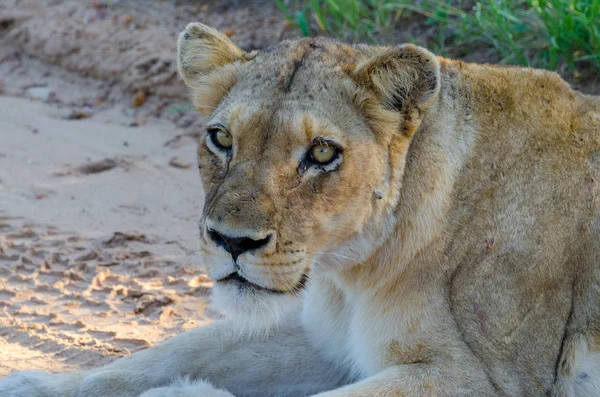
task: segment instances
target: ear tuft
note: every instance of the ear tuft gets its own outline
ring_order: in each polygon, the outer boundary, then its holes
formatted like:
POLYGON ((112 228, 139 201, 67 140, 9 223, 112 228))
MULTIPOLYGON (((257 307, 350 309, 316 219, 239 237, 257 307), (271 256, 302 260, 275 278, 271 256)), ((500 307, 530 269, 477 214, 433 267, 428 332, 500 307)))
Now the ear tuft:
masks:
POLYGON ((211 72, 215 69, 237 61, 241 61, 245 59, 245 53, 238 47, 224 34, 212 28, 200 23, 189 23, 180 35, 177 43, 178 53, 178 69, 185 83, 189 86, 193 86, 198 79, 211 72))
POLYGON ((440 80, 440 67, 437 58, 430 52, 420 47, 411 44, 407 44, 397 48, 391 49, 360 64, 355 68, 352 74, 354 81, 374 92, 385 107, 391 110, 410 112, 414 107, 424 112, 431 104, 439 92, 440 80))

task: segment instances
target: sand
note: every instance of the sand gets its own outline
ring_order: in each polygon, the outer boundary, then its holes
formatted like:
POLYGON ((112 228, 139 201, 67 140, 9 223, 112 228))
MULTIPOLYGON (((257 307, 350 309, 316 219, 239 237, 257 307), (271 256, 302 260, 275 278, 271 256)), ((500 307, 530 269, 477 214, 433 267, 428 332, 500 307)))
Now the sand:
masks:
POLYGON ((195 139, 176 129, 171 123, 155 120, 142 127, 129 127, 130 119, 116 110, 108 110, 85 119, 64 119, 64 109, 22 98, 0 96, 0 378, 15 370, 34 369, 61 371, 96 366, 133 351, 150 346, 181 331, 210 322, 213 315, 206 312, 206 300, 212 284, 203 273, 197 247, 197 221, 202 205, 202 190, 195 165, 195 139))
POLYGON ((271 0, 181 0, 177 1, 129 0, 3 0, 0 4, 0 48, 3 41, 18 49, 21 54, 39 59, 49 64, 59 65, 66 70, 117 84, 130 91, 143 90, 159 96, 187 98, 184 86, 177 75, 175 56, 175 41, 179 32, 190 22, 202 21, 224 31, 243 49, 251 50, 273 44, 295 33, 271 0))

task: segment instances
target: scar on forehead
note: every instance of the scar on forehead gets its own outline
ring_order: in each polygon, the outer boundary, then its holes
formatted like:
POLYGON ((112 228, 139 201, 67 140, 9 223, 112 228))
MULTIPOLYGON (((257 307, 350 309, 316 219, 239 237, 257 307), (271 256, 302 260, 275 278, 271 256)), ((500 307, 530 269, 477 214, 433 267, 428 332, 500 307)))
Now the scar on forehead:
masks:
POLYGON ((284 92, 289 92, 296 73, 303 65, 305 59, 311 51, 324 48, 322 46, 318 45, 316 40, 311 38, 307 38, 300 41, 296 46, 280 65, 277 71, 277 78, 280 90, 284 92))

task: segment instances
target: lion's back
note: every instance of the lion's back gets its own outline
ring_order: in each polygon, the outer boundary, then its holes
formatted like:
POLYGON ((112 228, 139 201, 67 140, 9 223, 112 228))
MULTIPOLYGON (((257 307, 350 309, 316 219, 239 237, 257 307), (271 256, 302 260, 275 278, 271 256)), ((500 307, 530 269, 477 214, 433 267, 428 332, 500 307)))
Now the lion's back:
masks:
POLYGON ((468 122, 477 135, 466 162, 458 177, 448 221, 448 255, 456 267, 451 294, 454 314, 467 342, 490 370, 490 375, 505 389, 546 390, 554 380, 556 357, 571 329, 590 329, 588 324, 600 322, 600 300, 597 291, 600 284, 600 99, 583 95, 573 90, 555 73, 530 69, 467 64, 450 61, 443 66, 455 72, 458 109, 468 114, 468 122))

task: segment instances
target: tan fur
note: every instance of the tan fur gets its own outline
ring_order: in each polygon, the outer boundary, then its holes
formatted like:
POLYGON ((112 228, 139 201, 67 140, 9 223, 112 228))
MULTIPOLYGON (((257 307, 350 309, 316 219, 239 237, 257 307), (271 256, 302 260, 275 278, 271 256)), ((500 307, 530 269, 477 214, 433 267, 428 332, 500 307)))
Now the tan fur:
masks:
MULTIPOLYGON (((556 74, 537 70, 469 64, 431 56, 427 51, 408 45, 397 48, 350 46, 320 38, 285 42, 231 71, 237 82, 209 119, 226 123, 234 109, 245 109, 230 128, 238 144, 226 175, 218 185, 204 183, 209 196, 205 217, 220 213, 228 229, 277 230, 277 243, 260 263, 267 267, 274 255, 279 263, 293 260, 282 241, 303 252, 312 277, 333 278, 341 291, 348 290, 371 303, 363 321, 392 324, 407 321, 406 329, 380 344, 382 366, 442 362, 454 367, 456 388, 466 387, 471 376, 481 384, 468 386, 474 392, 541 395, 575 379, 578 364, 599 329, 597 290, 600 264, 599 213, 600 143, 600 100, 573 92, 556 74), (344 158, 340 171, 306 180, 299 176, 290 150, 307 145, 307 124, 311 134, 331 136, 344 141, 344 158), (383 216, 397 219, 393 231, 380 235, 371 254, 338 249, 351 260, 336 258, 336 248, 376 227, 383 216), (245 207, 234 214, 232 210, 242 199, 245 207), (213 198, 210 191, 219 187, 221 196, 213 198), (373 197, 376 190, 383 194, 381 201, 373 197), (253 168, 251 176, 240 169, 253 168), (252 191, 253 199, 243 199, 252 191)), ((201 144, 199 154, 203 177, 212 180, 221 167, 205 171, 204 164, 214 158, 201 144)), ((453 394, 443 377, 426 380, 434 394, 453 394)), ((297 280, 260 275, 267 285, 285 288, 297 280)), ((416 378, 412 386, 398 385, 398 394, 420 391, 416 378)))
MULTIPOLYGON (((229 130, 234 140, 231 155, 215 149, 206 136, 199 141, 198 158, 206 200, 200 224, 203 263, 216 281, 234 272, 255 284, 280 294, 215 282, 215 292, 222 309, 267 326, 264 340, 242 323, 222 323, 179 337, 93 373, 49 380, 54 390, 84 391, 86 396, 126 396, 112 390, 133 390, 139 393, 183 375, 204 378, 238 396, 278 396, 317 395, 321 397, 414 396, 599 396, 600 388, 600 99, 575 92, 555 73, 531 69, 472 64, 437 57, 417 46, 383 47, 345 44, 321 38, 286 41, 257 53, 245 54, 223 35, 201 24, 190 24, 178 39, 180 70, 209 126, 218 123, 229 130), (343 148, 338 168, 325 169, 301 164, 317 137, 333 140, 343 148), (240 255, 236 262, 207 236, 209 227, 231 236, 259 240, 271 236, 266 246, 240 255), (272 327, 262 318, 265 311, 274 314, 280 325, 272 327), (299 294, 303 307, 299 321, 292 299, 299 294), (310 277, 303 292, 298 291, 306 274, 310 277)), ((11 397, 47 395, 26 392, 47 378, 27 374, 14 376, 0 386, 11 397)), ((207 396, 203 382, 194 394, 192 385, 186 395, 207 396)))

